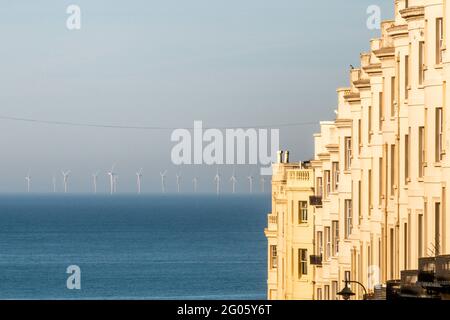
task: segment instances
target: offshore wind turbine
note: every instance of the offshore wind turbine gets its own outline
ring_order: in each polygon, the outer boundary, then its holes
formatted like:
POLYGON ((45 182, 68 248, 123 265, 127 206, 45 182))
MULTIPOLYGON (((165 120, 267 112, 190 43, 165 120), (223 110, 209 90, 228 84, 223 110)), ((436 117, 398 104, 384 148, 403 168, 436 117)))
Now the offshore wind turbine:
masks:
POLYGON ((265 177, 263 176, 261 176, 260 180, 261 188, 261 192, 264 193, 265 191, 265 177))
POLYGON ((97 185, 98 175, 99 173, 97 172, 93 174, 92 173, 93 183, 93 189, 95 195, 97 192, 97 185))
POLYGON ((197 177, 194 177, 192 181, 193 183, 193 189, 194 193, 197 193, 197 187, 198 181, 197 177))
POLYGON ((180 173, 177 173, 176 176, 177 192, 178 193, 180 193, 180 189, 181 175, 180 173))
POLYGON ((114 174, 113 179, 113 192, 115 193, 117 192, 117 188, 118 180, 119 176, 116 174, 114 174))
POLYGON ((71 171, 69 170, 65 172, 63 171, 61 171, 62 175, 63 175, 64 191, 66 194, 68 191, 68 181, 69 175, 71 171))
POLYGON ((166 189, 165 191, 165 177, 167 173, 167 170, 166 170, 162 172, 160 172, 161 179, 161 183, 162 193, 165 193, 166 189))
POLYGON ((115 164, 113 164, 110 170, 110 171, 107 172, 108 177, 109 175, 110 183, 110 194, 114 194, 115 176, 114 170, 115 164))
POLYGON ((216 194, 219 195, 220 193, 220 177, 218 169, 217 168, 216 176, 215 174, 214 180, 216 183, 216 194))
POLYGON ((143 177, 142 173, 143 169, 141 168, 137 173, 136 171, 137 181, 138 194, 141 194, 141 189, 142 175, 143 177))
POLYGON ((52 180, 53 188, 53 193, 56 193, 56 178, 53 174, 52 180))
POLYGON ((233 195, 235 193, 235 189, 237 181, 237 179, 235 175, 235 171, 233 168, 233 173, 230 179, 230 180, 232 184, 232 191, 233 195))
POLYGON ((30 171, 29 171, 26 177, 25 178, 26 182, 27 180, 27 190, 28 194, 30 192, 31 180, 30 171))
POLYGON ((249 175, 251 176, 248 176, 247 178, 249 181, 249 192, 252 193, 253 193, 253 176, 249 175))

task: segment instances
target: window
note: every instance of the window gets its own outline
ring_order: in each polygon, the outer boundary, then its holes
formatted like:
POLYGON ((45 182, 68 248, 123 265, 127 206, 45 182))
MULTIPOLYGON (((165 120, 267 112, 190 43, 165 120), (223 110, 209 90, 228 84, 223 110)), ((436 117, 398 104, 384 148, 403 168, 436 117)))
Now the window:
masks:
POLYGON ((358 181, 358 190, 357 188, 358 196, 358 224, 361 224, 363 216, 362 207, 362 194, 361 181, 358 181))
POLYGON ((419 172, 419 176, 421 179, 424 175, 424 171, 426 158, 425 141, 425 129, 422 125, 420 128, 419 126, 419 172))
POLYGON ((350 234, 351 234, 353 225, 352 224, 352 200, 348 199, 346 200, 345 201, 345 237, 348 238, 349 238, 350 234))
POLYGON ((443 55, 442 54, 444 46, 444 33, 443 22, 443 18, 437 18, 436 21, 436 64, 441 64, 442 62, 443 55))
POLYGON ((407 270, 408 268, 408 232, 408 224, 406 223, 404 223, 404 270, 407 270))
POLYGON ((327 260, 330 258, 331 254, 331 236, 330 227, 325 227, 325 260, 327 260))
POLYGON ((350 170, 351 166, 352 152, 352 144, 351 137, 345 137, 345 170, 350 170))
POLYGON ((443 121, 442 108, 436 108, 436 121, 435 125, 436 131, 435 137, 436 149, 436 162, 440 162, 442 160, 443 152, 443 121))
MULTIPOLYGON (((405 159, 405 184, 408 184, 410 177, 410 165, 409 161, 410 157, 410 134, 406 134, 408 135, 405 135, 405 155, 404 153, 405 159)), ((412 128, 409 128, 409 133, 411 129, 412 128)))
POLYGON ((338 282, 336 281, 332 281, 332 293, 331 291, 332 296, 332 300, 337 300, 338 286, 338 282))
POLYGON ((322 256, 323 252, 323 235, 322 231, 317 231, 317 255, 318 255, 322 256))
POLYGON ((307 275, 307 250, 305 249, 298 249, 298 263, 299 263, 298 268, 298 272, 299 272, 298 276, 300 279, 302 275, 307 275))
POLYGON ((317 180, 317 190, 316 195, 320 197, 322 197, 323 189, 323 182, 322 177, 318 177, 317 180))
POLYGON ((396 97, 395 91, 396 93, 395 87, 396 83, 396 79, 395 77, 391 77, 391 113, 391 117, 394 117, 395 115, 395 95, 396 97))
POLYGON ((325 300, 330 300, 330 287, 329 285, 325 285, 324 287, 325 291, 325 300))
POLYGON ((423 85, 423 84, 425 77, 425 46, 423 41, 419 42, 419 85, 423 85))
POLYGON ((395 192, 395 153, 395 146, 393 143, 391 146, 391 164, 390 162, 391 170, 391 196, 394 196, 395 192))
POLYGON ((440 239, 441 239, 440 234, 441 230, 440 226, 441 212, 441 203, 436 201, 435 206, 435 230, 434 228, 435 239, 434 248, 435 254, 433 255, 438 256, 440 253, 440 249, 441 243, 440 239))
POLYGON ((383 195, 383 187, 384 183, 383 176, 384 178, 383 169, 383 159, 381 156, 378 160, 379 179, 377 180, 379 181, 378 188, 379 196, 378 203, 380 207, 382 205, 383 195))
POLYGON ((277 268, 277 246, 275 245, 271 245, 270 248, 270 254, 271 268, 277 268))
POLYGON ((394 250, 394 229, 392 228, 390 228, 390 279, 393 279, 394 277, 394 255, 395 257, 394 250))
POLYGON ((339 182, 339 164, 338 162, 334 162, 332 163, 333 181, 333 191, 337 191, 338 190, 339 182))
POLYGON ((330 172, 331 171, 327 170, 323 173, 325 173, 325 184, 326 182, 325 189, 325 198, 329 198, 328 197, 330 193, 331 183, 330 172))
POLYGON ((368 108, 368 142, 372 141, 371 140, 371 136, 373 132, 372 131, 372 108, 370 105, 368 108))
POLYGON ((383 92, 379 92, 381 93, 378 93, 378 101, 380 108, 380 122, 379 127, 380 125, 380 132, 381 130, 382 121, 384 120, 384 105, 383 96, 383 92))
POLYGON ((322 294, 322 288, 317 288, 317 300, 321 300, 323 299, 322 294))
POLYGON ((299 201, 299 224, 304 223, 308 221, 308 202, 306 201, 299 201))
POLYGON ((358 153, 361 154, 362 144, 361 138, 362 136, 362 126, 360 118, 358 121, 358 153))
POLYGON ((419 214, 418 217, 418 256, 419 258, 423 257, 423 214, 419 214))
POLYGON ((405 92, 404 93, 405 99, 408 99, 409 87, 409 56, 407 55, 406 54, 404 63, 405 73, 405 79, 404 88, 405 92))
POLYGON ((371 216, 371 210, 373 206, 373 202, 372 187, 372 170, 369 169, 368 172, 368 215, 371 216))
POLYGON ((339 221, 332 221, 332 252, 333 256, 336 256, 338 254, 339 250, 339 221))

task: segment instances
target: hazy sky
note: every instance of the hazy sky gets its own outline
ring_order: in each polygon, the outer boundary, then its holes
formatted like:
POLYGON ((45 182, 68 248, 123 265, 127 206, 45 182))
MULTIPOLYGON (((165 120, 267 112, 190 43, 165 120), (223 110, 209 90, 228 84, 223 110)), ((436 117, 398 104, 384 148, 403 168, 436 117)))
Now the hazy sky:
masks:
MULTIPOLYGON (((141 126, 192 127, 194 120, 202 120, 207 127, 232 127, 325 120, 333 119, 336 106, 336 87, 348 85, 348 66, 358 64, 360 52, 367 50, 370 38, 378 36, 379 30, 366 29, 367 7, 373 4, 381 6, 383 19, 392 18, 393 0, 302 1, 298 0, 132 0, 128 1, 84 0, 48 0, 32 1, 0 1, 0 117, 7 116, 48 120, 141 126), (66 27, 66 7, 71 4, 80 5, 82 12, 82 26, 80 31, 69 31, 66 27)), ((71 169, 70 190, 74 192, 89 192, 91 188, 91 172, 100 171, 99 190, 108 190, 106 170, 116 162, 120 192, 135 192, 136 169, 144 168, 143 191, 160 192, 160 171, 168 169, 167 184, 169 190, 175 191, 175 173, 180 169, 183 177, 182 190, 191 191, 193 174, 199 176, 199 188, 203 191, 214 191, 213 178, 217 167, 197 166, 176 167, 171 164, 170 153, 174 144, 170 140, 171 130, 163 131, 87 128, 48 125, 0 120, 0 192, 23 192, 26 188, 25 175, 31 170, 33 192, 50 192, 52 174, 56 174, 60 191, 62 180, 61 169, 71 169)), ((312 135, 319 126, 285 128, 280 131, 282 148, 291 150, 292 160, 309 159, 313 153, 312 135)), ((258 167, 241 166, 236 168, 241 192, 248 190, 247 174, 258 175, 258 167)), ((233 167, 225 166, 220 168, 224 181, 223 189, 230 189, 229 177, 233 167)))

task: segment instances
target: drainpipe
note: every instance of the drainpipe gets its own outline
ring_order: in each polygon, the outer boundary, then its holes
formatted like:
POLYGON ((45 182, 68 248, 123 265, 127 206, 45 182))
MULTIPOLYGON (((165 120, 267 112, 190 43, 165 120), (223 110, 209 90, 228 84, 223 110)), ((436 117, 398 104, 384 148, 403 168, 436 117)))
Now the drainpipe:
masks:
MULTIPOLYGON (((397 135, 396 139, 397 147, 397 200, 397 220, 396 225, 397 233, 396 238, 397 242, 396 249, 396 255, 398 274, 398 279, 400 275, 400 257, 399 253, 400 243, 400 234, 399 236, 400 230, 400 140, 401 142, 400 135, 400 90, 398 90, 397 108, 398 112, 397 117, 397 135)), ((400 76, 397 77, 398 84, 400 87, 400 76)), ((400 74, 400 72, 397 73, 400 74)))

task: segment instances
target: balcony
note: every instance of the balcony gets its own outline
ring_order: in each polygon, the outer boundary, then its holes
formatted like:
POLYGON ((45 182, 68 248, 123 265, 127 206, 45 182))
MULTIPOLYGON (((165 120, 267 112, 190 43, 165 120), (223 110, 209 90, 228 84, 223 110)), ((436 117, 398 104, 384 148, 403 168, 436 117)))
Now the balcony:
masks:
POLYGON ((314 188, 314 177, 313 170, 311 169, 295 169, 293 170, 287 170, 287 186, 297 188, 310 189, 314 188))
POLYGON ((268 214, 268 230, 271 231, 276 231, 277 229, 278 219, 277 214, 268 214))
POLYGON ((428 257, 424 258, 419 258, 419 264, 418 281, 424 283, 432 283, 435 281, 436 259, 437 258, 431 257, 428 257))
POLYGON ((386 284, 386 299, 389 300, 396 300, 400 298, 400 294, 401 282, 400 280, 388 280, 386 284))
POLYGON ((310 264, 313 265, 318 266, 322 266, 322 255, 310 255, 310 264))
POLYGON ((417 270, 403 270, 405 271, 401 271, 401 285, 400 292, 403 298, 404 297, 417 297, 425 295, 425 290, 417 283, 418 281, 418 277, 419 271, 417 270))
POLYGON ((309 197, 310 205, 312 206, 321 207, 322 205, 322 196, 311 196, 309 197))
POLYGON ((446 286, 450 285, 450 255, 444 255, 436 257, 436 280, 442 285, 446 285, 446 286))

